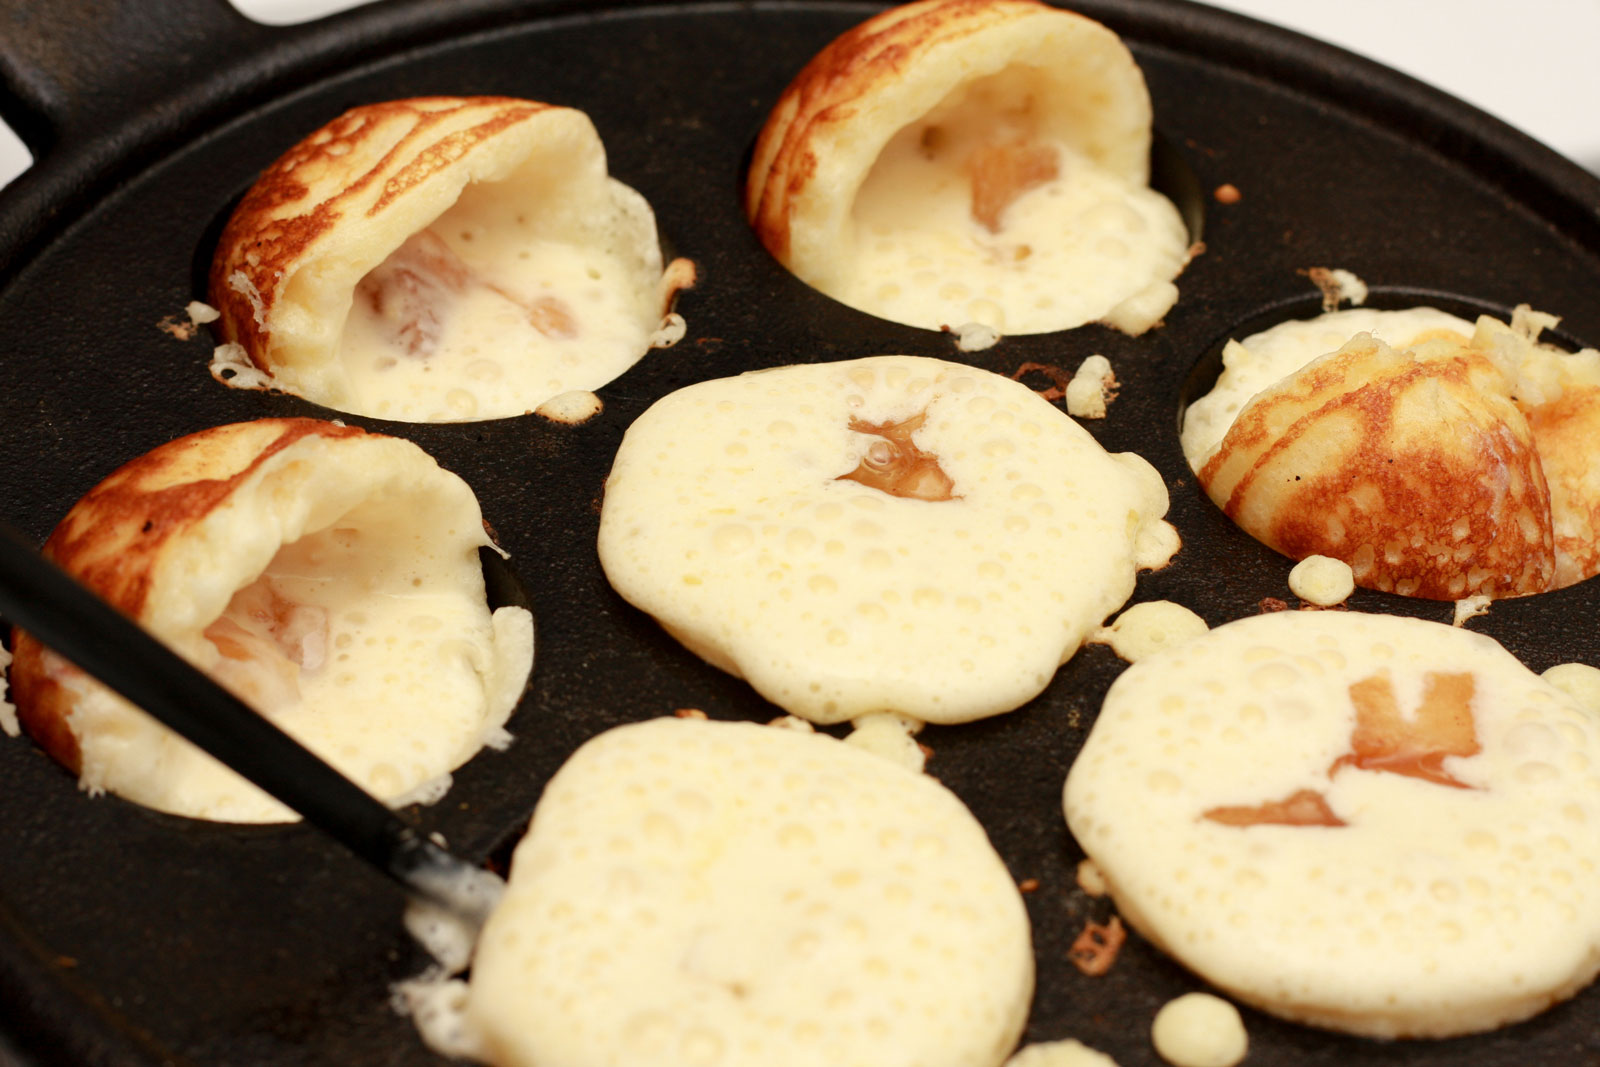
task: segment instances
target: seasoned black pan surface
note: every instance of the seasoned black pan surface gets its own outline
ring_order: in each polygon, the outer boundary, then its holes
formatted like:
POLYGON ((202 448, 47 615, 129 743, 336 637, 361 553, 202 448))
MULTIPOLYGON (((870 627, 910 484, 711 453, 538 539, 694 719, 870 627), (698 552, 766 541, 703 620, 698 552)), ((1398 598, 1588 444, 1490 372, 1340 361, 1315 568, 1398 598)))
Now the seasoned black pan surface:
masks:
MULTIPOLYGON (((1135 339, 1099 327, 1007 340, 987 352, 961 357, 948 336, 877 321, 808 290, 777 265, 747 231, 740 209, 740 170, 767 109, 812 53, 879 5, 835 2, 572 5, 502 2, 382 5, 309 27, 271 32, 222 15, 220 0, 121 5, 62 39, 64 20, 11 12, 0 30, 0 72, 42 163, 0 198, 0 511, 39 541, 83 492, 119 464, 173 437, 220 423, 272 415, 334 416, 296 398, 226 390, 208 376, 209 336, 179 342, 156 326, 198 296, 221 221, 259 171, 300 137, 355 103, 422 94, 510 94, 576 106, 592 115, 609 149, 612 172, 650 199, 669 247, 699 264, 701 283, 679 302, 690 333, 601 391, 604 414, 577 428, 529 418, 429 427, 354 420, 414 440, 472 483, 536 614, 539 643, 532 687, 510 723, 517 743, 469 763, 442 804, 410 814, 468 856, 486 857, 515 839, 551 773, 579 743, 609 726, 695 706, 718 718, 766 719, 778 714, 741 683, 704 665, 608 589, 593 550, 604 478, 625 427, 657 397, 692 382, 760 367, 897 352, 961 359, 1008 375, 1026 361, 1074 366, 1091 352, 1108 355, 1123 385, 1107 419, 1088 426, 1108 449, 1139 451, 1165 475, 1185 548, 1166 571, 1141 577, 1135 599, 1174 599, 1219 625, 1286 593, 1289 564, 1236 530, 1196 489, 1177 446, 1180 405, 1215 367, 1220 342, 1244 328, 1317 310, 1305 267, 1349 267, 1374 286, 1374 303, 1504 312, 1520 301, 1563 315, 1567 341, 1600 342, 1600 184, 1515 132, 1414 82, 1322 45, 1196 6, 1141 0, 1093 0, 1078 6, 1128 39, 1154 94, 1161 182, 1202 229, 1206 249, 1179 280, 1183 296, 1164 327, 1135 339), (145 64, 95 70, 97 50, 145 64), (1231 206, 1209 196, 1223 182, 1243 192, 1231 206), (165 47, 176 74, 149 66, 165 47)), ((0 741, 0 1059, 55 1064, 409 1065, 439 1063, 389 1005, 388 988, 424 963, 401 929, 399 891, 308 829, 201 825, 84 794, 26 739, 0 741)), ((1157 1063, 1147 1026, 1161 1003, 1202 984, 1134 936, 1107 977, 1082 977, 1066 955, 1084 920, 1110 911, 1074 887, 1078 850, 1058 811, 1061 782, 1121 662, 1099 645, 1083 650, 1029 706, 984 723, 927 730, 931 771, 969 803, 1019 881, 1029 878, 1039 980, 1027 1040, 1077 1037, 1129 1066, 1157 1063)), ((1600 991, 1593 989, 1531 1021, 1487 1036, 1433 1043, 1379 1043, 1316 1032, 1245 1011, 1254 1064, 1576 1064, 1600 1059, 1600 991)), ((1471 625, 1500 639, 1536 671, 1569 659, 1600 662, 1600 587, 1590 584, 1501 605, 1471 625)), ((1449 606, 1361 592, 1351 607, 1448 619, 1449 606)))

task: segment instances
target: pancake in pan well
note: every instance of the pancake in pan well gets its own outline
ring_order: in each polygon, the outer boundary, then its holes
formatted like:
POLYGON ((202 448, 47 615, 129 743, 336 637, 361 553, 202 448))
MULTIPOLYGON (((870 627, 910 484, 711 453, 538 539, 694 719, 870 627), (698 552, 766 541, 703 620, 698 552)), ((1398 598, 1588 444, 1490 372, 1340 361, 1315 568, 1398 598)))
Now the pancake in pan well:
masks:
POLYGON ((924 0, 889 10, 837 38, 804 68, 777 102, 757 143, 746 185, 746 212, 764 245, 803 281, 846 304, 884 318, 929 329, 978 322, 1006 333, 1034 333, 1071 328, 1099 318, 1135 334, 1159 322, 1178 296, 1173 281, 1189 255, 1187 232, 1173 205, 1147 187, 1152 109, 1142 73, 1114 33, 1089 19, 1027 0, 924 0))
POLYGON ((1065 811, 1073 834, 1102 872, 1123 917, 1154 943, 1234 998, 1293 1021, 1379 1037, 1438 1037, 1489 1029, 1538 1013, 1590 983, 1600 965, 1600 778, 1600 719, 1482 635, 1424 620, 1327 611, 1275 613, 1237 621, 1132 665, 1115 682, 1065 785, 1065 811))
POLYGON ((518 99, 438 97, 387 102, 355 108, 312 134, 272 165, 245 196, 224 230, 211 268, 210 299, 221 313, 220 335, 243 350, 221 349, 212 372, 236 385, 282 389, 337 410, 400 421, 459 421, 521 415, 564 391, 597 389, 629 368, 649 349, 677 290, 693 281, 693 266, 681 259, 663 269, 653 214, 641 195, 607 175, 604 149, 590 120, 580 111, 518 99))
MULTIPOLYGON (((449 773, 488 743, 504 743, 504 725, 526 682, 532 659, 532 618, 521 608, 488 609, 478 550, 489 543, 472 489, 409 442, 311 419, 272 419, 213 428, 163 445, 112 474, 75 505, 45 544, 45 554, 371 792, 392 803, 438 797, 449 784, 449 773)), ((269 822, 295 819, 293 813, 18 631, 11 675, 19 718, 30 734, 92 793, 109 791, 161 811, 226 821, 269 822)))
POLYGON ((1190 404, 1184 414, 1180 444, 1192 470, 1200 470, 1220 445, 1224 435, 1253 396, 1282 381, 1318 357, 1336 351, 1358 334, 1367 333, 1402 352, 1425 340, 1454 334, 1464 341, 1471 338, 1474 328, 1472 322, 1429 306, 1392 311, 1361 307, 1329 312, 1308 320, 1290 320, 1240 340, 1229 340, 1223 351, 1223 371, 1210 391, 1190 404))
POLYGON ((1219 385, 1186 413, 1184 448, 1209 496, 1249 534, 1294 559, 1320 554, 1346 561, 1363 587, 1435 599, 1518 596, 1569 585, 1600 571, 1600 467, 1591 468, 1589 443, 1600 428, 1600 351, 1566 353, 1536 339, 1552 318, 1519 308, 1510 326, 1485 315, 1474 325, 1421 307, 1401 312, 1348 311, 1279 326, 1228 348, 1219 385), (1392 345, 1365 331, 1318 359, 1318 348, 1352 328, 1380 331, 1392 345))
POLYGON ((485 1037, 484 1058, 503 1067, 562 1064, 686 1067, 722 1062, 804 1067, 870 1064, 876 1067, 996 1067, 1017 1043, 1031 999, 1034 969, 1028 919, 1015 883, 972 814, 938 782, 823 735, 742 723, 660 719, 609 730, 580 748, 549 783, 513 860, 509 888, 484 930, 473 966, 465 1019, 485 1037))
POLYGON ((805 719, 828 724, 887 710, 930 722, 958 722, 1009 711, 1038 694, 1089 633, 1132 594, 1137 569, 1163 566, 1177 548, 1177 534, 1164 520, 1167 492, 1154 468, 1132 453, 1110 455, 1073 420, 1018 382, 973 367, 920 357, 884 356, 838 363, 791 366, 696 384, 662 398, 628 428, 608 479, 599 529, 599 557, 613 588, 708 662, 745 678, 766 698, 805 719))

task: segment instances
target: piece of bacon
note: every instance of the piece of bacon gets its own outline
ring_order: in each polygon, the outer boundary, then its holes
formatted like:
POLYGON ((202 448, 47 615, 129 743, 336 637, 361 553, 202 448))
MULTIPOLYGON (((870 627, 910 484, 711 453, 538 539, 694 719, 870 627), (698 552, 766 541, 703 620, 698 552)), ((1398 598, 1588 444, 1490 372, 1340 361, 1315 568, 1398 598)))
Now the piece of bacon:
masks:
MULTIPOLYGON (((1401 713, 1391 680, 1381 673, 1350 684, 1349 693, 1358 717, 1350 742, 1351 751, 1337 758, 1328 769, 1330 778, 1344 766, 1413 777, 1453 788, 1473 788, 1444 770, 1443 761, 1448 756, 1470 757, 1481 752, 1470 704, 1476 689, 1473 674, 1429 672, 1425 677, 1423 698, 1414 716, 1407 718, 1401 713)), ((1303 788, 1282 800, 1257 805, 1223 806, 1204 811, 1203 818, 1226 825, 1240 827, 1263 824, 1334 827, 1348 825, 1334 814, 1321 793, 1303 788)))
POLYGON ((1105 925, 1087 919, 1083 929, 1069 950, 1069 957, 1081 973, 1090 976, 1102 976, 1111 968, 1126 938, 1126 933, 1119 917, 1113 914, 1105 925))
POLYGON ((1401 713, 1390 678, 1383 674, 1357 681, 1348 688, 1357 712, 1357 723, 1351 739, 1351 752, 1333 763, 1330 774, 1347 765, 1363 769, 1405 775, 1456 788, 1472 788, 1443 769, 1442 762, 1447 756, 1471 757, 1481 751, 1470 706, 1475 689, 1472 673, 1428 673, 1425 677, 1423 698, 1414 716, 1406 718, 1401 713))
POLYGON ((263 578, 236 593, 224 614, 208 626, 203 634, 217 649, 223 658, 211 671, 217 681, 259 709, 271 709, 298 701, 300 672, 318 670, 326 660, 329 617, 324 609, 294 602, 282 596, 269 580, 263 578))
MULTIPOLYGON (((271 643, 284 658, 308 670, 319 669, 326 656, 328 617, 325 609, 296 602, 283 596, 271 579, 261 578, 235 593, 224 613, 213 626, 231 625, 236 629, 271 643)), ((225 656, 230 653, 219 645, 225 656)))
POLYGON ((569 339, 576 337, 578 333, 577 323, 564 303, 551 296, 543 296, 526 303, 497 286, 490 287, 508 299, 525 307, 529 314, 529 320, 536 330, 547 337, 569 339))
POLYGON ((1057 177, 1059 173, 1058 155, 1053 148, 1019 139, 987 145, 974 150, 967 158, 965 166, 971 182, 972 216, 993 234, 1001 230, 1001 217, 1009 206, 1022 194, 1057 177))
POLYGON ((568 339, 578 336, 578 325, 567 304, 549 295, 526 299, 477 273, 434 232, 426 229, 416 233, 358 283, 356 293, 388 327, 392 344, 410 358, 426 359, 436 352, 455 300, 473 288, 486 288, 526 311, 530 325, 546 337, 568 339))
POLYGON ((1225 825, 1237 827, 1260 825, 1316 826, 1339 827, 1348 825, 1332 812, 1322 794, 1313 790, 1301 789, 1282 800, 1257 805, 1223 806, 1210 809, 1203 813, 1204 818, 1225 825))
POLYGON ((840 476, 838 480, 851 480, 894 496, 931 501, 943 501, 953 499, 953 482, 940 466, 936 455, 922 451, 912 440, 912 436, 924 423, 926 416, 924 412, 903 421, 871 424, 852 417, 849 427, 852 431, 876 436, 879 440, 872 442, 855 470, 840 476))
POLYGON ((426 359, 436 351, 444 328, 444 321, 454 297, 466 291, 472 276, 465 263, 435 234, 425 229, 412 236, 357 284, 356 293, 389 328, 391 343, 410 358, 426 359))

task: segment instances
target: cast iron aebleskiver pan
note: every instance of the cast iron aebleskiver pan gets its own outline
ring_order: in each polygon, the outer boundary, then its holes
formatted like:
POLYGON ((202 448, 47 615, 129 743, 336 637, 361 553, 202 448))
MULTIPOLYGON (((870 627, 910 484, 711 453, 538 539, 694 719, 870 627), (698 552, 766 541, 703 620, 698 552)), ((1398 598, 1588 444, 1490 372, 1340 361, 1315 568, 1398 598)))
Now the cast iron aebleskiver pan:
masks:
MULTIPOLYGON (((482 424, 415 426, 355 420, 415 440, 473 484, 531 599, 541 641, 531 689, 512 721, 517 744, 469 763, 445 801, 414 816, 470 856, 486 856, 516 836, 548 776, 579 743, 608 726, 698 705, 717 718, 774 716, 743 684, 701 664, 608 590, 592 550, 603 481, 623 429, 653 400, 678 386, 755 367, 893 352, 958 357, 948 337, 873 320, 808 291, 768 258, 743 225, 738 192, 742 161, 769 105, 814 51, 881 5, 842 2, 661 4, 395 0, 301 28, 258 28, 217 0, 56 0, 0 8, 0 105, 41 161, 0 197, 0 512, 41 541, 78 496, 117 465, 178 434, 267 414, 329 414, 294 398, 224 390, 206 375, 210 338, 177 342, 155 326, 197 296, 220 222, 257 173, 290 144, 349 105, 425 93, 524 95, 588 110, 606 140, 614 173, 652 201, 668 243, 701 266, 701 285, 681 300, 690 335, 602 390, 604 415, 576 429, 529 417, 482 424)), ((1174 598, 1219 625, 1286 593, 1287 563, 1236 531, 1197 491, 1177 449, 1176 414, 1227 335, 1267 319, 1316 310, 1301 268, 1342 265, 1366 277, 1385 304, 1429 300, 1466 313, 1524 302, 1564 315, 1568 340, 1600 341, 1600 182, 1513 131, 1421 85, 1333 49, 1223 13, 1181 3, 1087 0, 1077 8, 1110 24, 1131 44, 1152 87, 1166 189, 1203 221, 1207 249, 1180 279, 1183 297, 1163 328, 1135 340, 1098 327, 1005 342, 967 361, 1008 374, 1026 360, 1072 366, 1092 351, 1109 355, 1124 387, 1108 419, 1089 428, 1110 450, 1138 450, 1165 474, 1185 548, 1168 570, 1141 578, 1136 599, 1174 598), (1203 194, 1230 181, 1243 202, 1223 208, 1203 194)), ((398 891, 308 829, 212 826, 153 814, 114 798, 91 799, 26 740, 0 742, 0 1060, 57 1064, 407 1065, 439 1062, 387 1006, 387 988, 423 962, 400 928, 398 891)), ((1146 1035, 1156 1007, 1201 984, 1133 936, 1108 977, 1082 978, 1065 957, 1084 920, 1110 911, 1072 886, 1078 852, 1058 812, 1063 776, 1120 664, 1103 646, 1082 651, 1032 705, 984 723, 927 731, 932 771, 967 800, 1017 877, 1041 881, 1028 900, 1040 970, 1027 1040, 1076 1036, 1130 1066, 1157 1062, 1146 1035)), ((1494 1034, 1449 1042, 1382 1044, 1319 1033, 1246 1011, 1254 1064, 1570 1064, 1600 1061, 1600 992, 1592 990, 1532 1021, 1494 1034)), ((1537 671, 1569 658, 1600 663, 1596 583, 1496 607, 1472 626, 1497 636, 1537 671)), ((1352 606, 1445 619, 1449 607, 1360 592, 1352 606)))

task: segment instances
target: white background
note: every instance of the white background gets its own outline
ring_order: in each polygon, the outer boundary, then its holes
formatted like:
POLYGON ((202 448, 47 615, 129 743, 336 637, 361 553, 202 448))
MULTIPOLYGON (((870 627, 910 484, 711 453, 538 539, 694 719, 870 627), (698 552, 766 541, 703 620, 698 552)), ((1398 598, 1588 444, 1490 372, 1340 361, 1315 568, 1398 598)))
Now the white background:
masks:
MULTIPOLYGON (((1600 170, 1600 0, 1212 0, 1213 4, 1286 26, 1355 51, 1441 88, 1518 127, 1591 170, 1600 170)), ((355 6, 364 0, 231 0, 245 15, 272 24, 296 22, 355 6)), ((27 151, 9 130, 0 125, 0 185, 10 181, 30 163, 27 151)))

